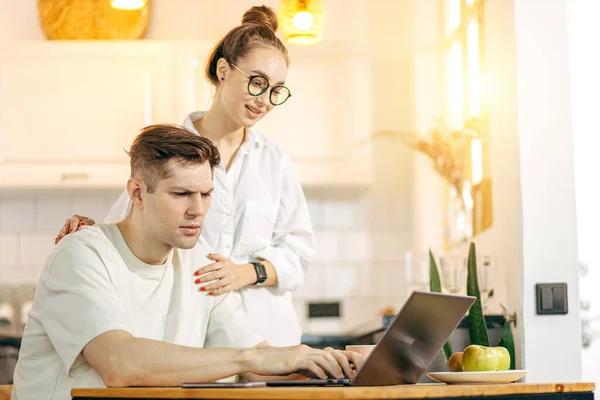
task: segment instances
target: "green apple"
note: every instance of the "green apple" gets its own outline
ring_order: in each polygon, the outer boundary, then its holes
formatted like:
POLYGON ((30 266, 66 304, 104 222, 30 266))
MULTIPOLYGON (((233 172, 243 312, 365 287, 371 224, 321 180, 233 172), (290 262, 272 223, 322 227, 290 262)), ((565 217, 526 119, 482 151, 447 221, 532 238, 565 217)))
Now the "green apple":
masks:
POLYGON ((469 345, 463 352, 462 361, 463 371, 469 372, 478 371, 497 371, 499 364, 499 352, 492 348, 478 345, 469 345))
POLYGON ((497 352, 499 358, 498 369, 499 370, 507 370, 510 368, 511 360, 510 355, 507 349, 503 347, 500 346, 492 348, 497 352))

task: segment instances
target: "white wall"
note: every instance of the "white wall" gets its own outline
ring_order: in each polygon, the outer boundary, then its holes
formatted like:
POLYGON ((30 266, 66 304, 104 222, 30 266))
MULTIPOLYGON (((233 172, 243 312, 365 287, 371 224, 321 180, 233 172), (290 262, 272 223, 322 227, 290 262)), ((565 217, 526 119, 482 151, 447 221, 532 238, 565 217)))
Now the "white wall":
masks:
MULTIPOLYGON (((152 0, 151 19, 145 38, 151 40, 199 40, 211 37, 218 38, 240 22, 244 11, 255 5, 265 5, 279 9, 281 4, 281 0, 227 0, 227 4, 219 1, 193 0, 152 0)), ((325 39, 329 41, 345 41, 360 42, 365 40, 364 33, 369 22, 367 18, 366 2, 359 0, 325 0, 327 20, 325 39)), ((40 40, 45 38, 39 22, 37 10, 37 0, 0 0, 0 40, 40 40)), ((393 11, 398 5, 402 8, 403 4, 391 4, 386 0, 374 0, 375 4, 386 6, 393 11)), ((399 15, 398 23, 402 21, 399 15)), ((411 3, 402 1, 400 3, 411 3)))
POLYGON ((517 47, 518 117, 520 173, 521 180, 523 259, 522 278, 524 366, 530 370, 528 381, 577 381, 581 379, 581 336, 579 318, 577 231, 575 202, 573 136, 571 121, 570 84, 566 0, 520 0, 515 2, 515 20, 517 47), (538 316, 535 312, 535 284, 541 282, 567 282, 569 313, 563 316, 538 316))
MULTIPOLYGON (((404 252, 412 249, 412 153, 397 142, 383 140, 374 144, 376 178, 372 188, 366 192, 333 192, 329 190, 311 190, 307 195, 311 215, 317 235, 318 255, 308 271, 306 285, 294 296, 306 332, 348 332, 358 333, 381 325, 378 312, 386 306, 399 308, 406 294, 404 284, 404 252), (306 301, 343 300, 341 320, 328 324, 316 324, 306 319, 306 301)), ((390 2, 386 0, 367 2, 360 0, 326 0, 327 18, 326 40, 361 42, 373 42, 374 77, 374 123, 376 129, 408 129, 411 119, 413 54, 413 10, 411 1, 390 2)), ((84 214, 101 221, 117 194, 112 191, 67 191, 55 193, 33 192, 0 195, 0 284, 34 284, 45 257, 53 246, 53 240, 64 219, 74 213, 84 214)), ((147 38, 158 40, 217 40, 226 30, 239 23, 243 12, 257 2, 250 0, 227 0, 228 8, 216 1, 184 0, 153 0, 153 14, 147 38)), ((35 0, 0 0, 0 40, 45 40, 39 26, 35 0)), ((262 3, 279 8, 280 0, 267 0, 262 3)))
MULTIPOLYGON (((576 223, 568 58, 566 9, 564 0, 549 2, 542 0, 487 0, 486 5, 486 89, 490 105, 491 162, 493 182, 493 227, 474 238, 479 254, 489 254, 501 257, 505 275, 498 277, 493 306, 503 303, 511 312, 517 311, 518 326, 513 331, 516 343, 517 367, 530 370, 526 381, 576 381, 581 379, 581 359, 578 294, 576 223), (536 316, 534 289, 537 282, 567 282, 569 287, 569 314, 562 316, 536 316)), ((430 219, 431 224, 441 226, 444 220, 431 217, 431 206, 415 202, 416 219, 430 219)), ((452 252, 467 254, 468 244, 453 247, 452 252)), ((421 185, 433 187, 439 184, 437 179, 430 178, 421 185)))
MULTIPOLYGON (((519 314, 516 335, 518 356, 517 365, 530 369, 528 381, 576 380, 580 379, 579 324, 577 310, 576 254, 573 173, 566 35, 565 0, 487 0, 488 71, 491 118, 494 226, 476 238, 479 252, 501 256, 505 261, 507 286, 500 277, 497 298, 519 314), (539 317, 534 314, 533 284, 542 281, 568 282, 570 314, 564 316, 539 317), (520 353, 521 338, 526 351, 520 353)), ((307 284, 296 296, 299 313, 305 314, 304 301, 319 299, 344 299, 344 316, 335 329, 361 329, 378 325, 377 312, 385 305, 396 305, 404 298, 403 252, 412 249, 421 251, 442 244, 443 209, 437 208, 436 198, 441 200, 443 185, 425 160, 395 142, 383 141, 375 144, 376 182, 368 193, 332 193, 328 191, 307 193, 320 251, 309 273, 307 284)), ((372 42, 374 61, 375 129, 421 129, 432 115, 439 114, 440 100, 434 88, 441 77, 433 26, 438 26, 437 0, 401 1, 375 0, 369 3, 358 0, 327 0, 327 40, 372 42)), ((115 193, 37 193, 0 198, 0 281, 34 282, 40 263, 28 250, 32 248, 47 252, 60 221, 75 211, 101 219, 115 193)), ((153 0, 154 11, 147 39, 204 39, 218 37, 241 19, 242 12, 255 3, 251 0, 231 0, 227 11, 215 2, 192 0, 153 0)), ((34 0, 0 0, 0 40, 43 40, 34 0)), ((279 0, 266 0, 265 4, 279 7, 279 0)), ((574 112, 575 122, 584 118, 574 112)))
POLYGON ((503 256, 506 268, 506 303, 510 311, 517 311, 518 326, 514 331, 517 348, 517 367, 528 369, 527 382, 581 380, 581 347, 579 313, 573 143, 571 122, 566 10, 565 1, 521 0, 517 1, 489 0, 486 9, 488 88, 490 110, 494 221, 492 228, 475 238, 479 250, 503 256), (569 314, 562 316, 536 316, 535 283, 566 282, 568 286, 569 314))
POLYGON ((589 321, 587 332, 591 339, 590 346, 582 351, 582 380, 595 382, 600 388, 600 292, 597 287, 600 280, 600 254, 598 250, 598 239, 600 235, 600 192, 597 187, 597 175, 600 170, 600 158, 597 153, 600 148, 600 130, 598 126, 598 93, 600 93, 600 51, 598 45, 600 30, 597 18, 600 13, 600 2, 593 0, 571 0, 567 3, 569 34, 571 81, 571 109, 574 137, 576 201, 577 207, 578 241, 579 259, 589 265, 589 273, 580 282, 580 295, 582 302, 587 302, 590 306, 589 310, 581 309, 581 319, 589 321))

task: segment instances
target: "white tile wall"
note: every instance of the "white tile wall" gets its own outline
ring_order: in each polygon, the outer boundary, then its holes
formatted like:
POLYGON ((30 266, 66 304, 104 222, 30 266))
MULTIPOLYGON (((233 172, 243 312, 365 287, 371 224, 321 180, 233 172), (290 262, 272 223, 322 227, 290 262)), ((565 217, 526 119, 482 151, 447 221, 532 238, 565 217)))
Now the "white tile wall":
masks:
POLYGON ((364 230, 357 230, 359 229, 346 232, 339 233, 339 256, 341 261, 355 263, 364 263, 371 259, 372 253, 372 247, 371 238, 368 231, 364 230))
POLYGON ((25 268, 18 266, 11 266, 7 267, 3 267, 1 273, 1 283, 9 285, 32 284, 36 283, 39 276, 37 271, 31 271, 25 268))
POLYGON ((8 197, 0 200, 0 228, 3 233, 8 232, 14 232, 33 231, 35 228, 36 215, 35 210, 35 198, 19 197, 8 197))
POLYGON ((317 249, 317 253, 315 257, 315 262, 320 263, 326 263, 335 262, 339 261, 340 257, 339 238, 339 233, 335 231, 318 231, 318 229, 315 233, 316 243, 317 249))
POLYGON ((361 284, 361 271, 358 267, 352 266, 332 266, 325 269, 322 277, 324 281, 324 288, 323 297, 329 300, 341 299, 360 296, 361 284))
POLYGON ((322 206, 323 202, 321 198, 315 195, 315 196, 307 198, 307 204, 308 210, 312 220, 314 229, 319 229, 323 227, 323 209, 324 207, 322 206))
POLYGON ((65 195, 61 195, 55 196, 49 195, 37 198, 35 203, 36 213, 36 224, 37 230, 49 232, 58 232, 67 218, 71 216, 73 212, 72 201, 72 197, 65 195))
MULTIPOLYGON (((379 326, 381 319, 378 313, 387 305, 399 307, 406 295, 404 267, 404 253, 411 250, 412 242, 411 212, 409 179, 404 179, 406 172, 400 175, 388 173, 366 193, 335 193, 311 189, 307 194, 308 207, 316 234, 317 256, 307 271, 305 285, 294 294, 294 303, 303 327, 308 334, 313 329, 361 330, 379 326), (307 318, 307 303, 311 301, 341 301, 342 316, 322 326, 307 318)), ((66 219, 73 214, 86 215, 101 222, 120 193, 119 191, 79 191, 52 193, 47 192, 5 196, 0 196, 0 284, 35 284, 47 256, 54 246, 54 238, 66 219)))
POLYGON ((385 230, 371 232, 372 243, 373 260, 379 262, 387 262, 391 264, 399 265, 403 262, 405 253, 411 248, 411 238, 408 232, 385 230))
POLYGON ((19 234, 15 233, 2 233, 0 236, 0 280, 1 278, 2 267, 16 267, 20 263, 19 259, 20 247, 20 238, 19 234))
POLYGON ((0 284, 19 284, 24 283, 35 284, 48 255, 54 247, 54 239, 66 219, 76 212, 99 220, 103 219, 115 197, 115 191, 96 191, 90 192, 79 191, 61 193, 35 192, 0 196, 0 284))
POLYGON ((382 319, 380 313, 384 308, 389 306, 394 307, 396 311, 404 299, 378 296, 359 298, 357 297, 345 299, 342 307, 341 328, 343 332, 351 332, 357 335, 372 331, 381 327, 382 319))
POLYGON ((380 298, 373 297, 371 298, 349 298, 344 301, 342 309, 342 330, 345 332, 350 332, 355 335, 360 335, 378 329, 381 325, 381 319, 378 314, 382 307, 380 298))
POLYGON ((324 210, 323 219, 323 225, 331 229, 339 229, 360 227, 364 225, 364 209, 362 197, 357 199, 333 200, 323 201, 322 206, 324 210))
POLYGON ((324 270, 327 266, 325 264, 313 263, 306 273, 304 286, 300 288, 293 294, 296 299, 308 299, 317 298, 321 297, 324 292, 324 287, 325 287, 323 278, 324 270))
POLYGON ((391 269, 388 264, 374 262, 369 268, 365 270, 367 275, 363 275, 366 282, 370 282, 370 286, 365 287, 365 296, 371 295, 376 292, 377 297, 384 297, 391 296, 393 292, 392 289, 394 283, 393 283, 391 275, 391 269))
POLYGON ((399 263, 390 266, 387 273, 389 278, 388 283, 388 292, 390 297, 397 298, 403 298, 407 296, 407 285, 405 275, 405 269, 403 263, 399 263))
POLYGON ((115 200, 112 192, 108 194, 101 191, 93 191, 95 192, 78 194, 73 197, 71 210, 69 215, 74 214, 87 216, 98 221, 103 221, 109 210, 115 200))
POLYGON ((51 231, 45 232, 39 232, 33 233, 21 233, 19 266, 28 269, 33 272, 40 271, 44 264, 49 253, 51 252, 55 245, 54 240, 56 233, 51 231))
POLYGON ((387 197, 383 194, 379 195, 375 195, 370 198, 366 207, 365 214, 366 223, 367 227, 374 231, 390 228, 390 216, 391 211, 395 206, 393 200, 389 197, 387 197))

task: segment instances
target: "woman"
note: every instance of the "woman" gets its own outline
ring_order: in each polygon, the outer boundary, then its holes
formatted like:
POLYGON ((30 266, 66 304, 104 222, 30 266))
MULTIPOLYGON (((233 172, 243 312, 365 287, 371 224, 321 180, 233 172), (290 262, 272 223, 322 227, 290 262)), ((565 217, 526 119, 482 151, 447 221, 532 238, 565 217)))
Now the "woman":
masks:
MULTIPOLYGON (((271 345, 286 346, 300 343, 301 331, 290 293, 304 283, 305 270, 315 251, 314 236, 303 192, 292 166, 290 158, 274 141, 255 130, 253 126, 275 107, 284 103, 291 94, 284 85, 289 61, 286 48, 276 35, 277 19, 273 9, 262 6, 252 8, 245 13, 241 25, 228 32, 217 45, 210 56, 206 69, 206 75, 216 88, 215 100, 208 111, 191 113, 184 121, 184 126, 213 141, 221 153, 221 164, 214 172, 215 187, 211 209, 206 217, 201 238, 215 252, 208 257, 215 262, 205 266, 199 265, 194 278, 200 289, 211 295, 219 295, 232 290, 240 290, 244 306, 256 328, 271 345)), ((123 192, 106 217, 107 222, 118 221, 126 215, 131 205, 127 192, 123 192)), ((76 215, 67 221, 57 237, 57 241, 80 225, 94 224, 94 220, 76 215)), ((194 260, 193 249, 186 259, 194 260)))

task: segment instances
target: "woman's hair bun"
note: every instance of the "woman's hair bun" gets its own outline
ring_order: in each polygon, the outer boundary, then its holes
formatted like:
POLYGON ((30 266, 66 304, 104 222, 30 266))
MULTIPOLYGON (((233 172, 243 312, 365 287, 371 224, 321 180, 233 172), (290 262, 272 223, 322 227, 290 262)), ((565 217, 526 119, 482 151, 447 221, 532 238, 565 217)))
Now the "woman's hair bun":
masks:
POLYGON ((242 20, 242 24, 252 24, 266 26, 274 32, 276 32, 278 27, 278 21, 277 16, 273 8, 262 5, 263 6, 254 6, 245 12, 242 20))

